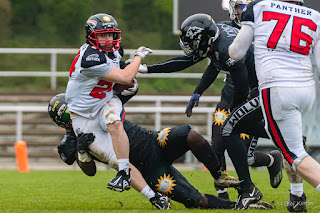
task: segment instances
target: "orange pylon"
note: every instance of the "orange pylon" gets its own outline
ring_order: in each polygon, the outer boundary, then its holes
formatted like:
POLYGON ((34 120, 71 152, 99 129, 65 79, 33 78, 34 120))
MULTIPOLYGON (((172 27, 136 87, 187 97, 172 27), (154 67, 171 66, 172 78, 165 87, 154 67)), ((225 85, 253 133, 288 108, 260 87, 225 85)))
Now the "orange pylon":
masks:
POLYGON ((28 160, 27 145, 25 141, 19 141, 15 143, 16 159, 19 173, 20 172, 29 172, 28 160))

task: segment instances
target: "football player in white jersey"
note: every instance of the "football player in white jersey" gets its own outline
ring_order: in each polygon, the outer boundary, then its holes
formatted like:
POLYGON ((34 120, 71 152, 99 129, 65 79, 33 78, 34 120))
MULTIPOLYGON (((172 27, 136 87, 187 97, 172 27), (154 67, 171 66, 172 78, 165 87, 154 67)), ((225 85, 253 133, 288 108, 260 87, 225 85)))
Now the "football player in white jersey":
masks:
POLYGON ((303 0, 278 1, 272 0, 264 1, 258 0, 249 4, 246 11, 242 15, 242 28, 233 43, 229 48, 230 57, 236 60, 241 59, 244 55, 252 42, 254 42, 254 47, 255 61, 260 93, 260 100, 266 123, 265 127, 270 137, 281 150, 284 157, 294 170, 320 192, 320 166, 304 149, 302 138, 302 116, 310 110, 315 100, 315 83, 313 79, 313 70, 310 55, 314 54, 319 73, 320 71, 320 13, 313 9, 302 6, 303 0))
MULTIPOLYGON (((66 91, 66 98, 70 112, 74 131, 77 135, 90 132, 94 133, 96 144, 108 143, 113 146, 116 156, 111 156, 112 147, 108 150, 104 150, 104 153, 99 153, 99 157, 104 156, 103 160, 109 162, 110 166, 118 169, 118 173, 116 177, 108 183, 108 188, 118 191, 121 191, 130 189, 129 148, 129 143, 128 138, 123 128, 122 120, 124 116, 124 110, 121 102, 114 94, 113 89, 114 83, 126 84, 130 84, 133 80, 137 72, 142 59, 147 55, 153 51, 148 48, 142 46, 136 51, 135 56, 130 64, 123 69, 120 69, 120 61, 122 57, 120 52, 121 32, 116 21, 111 15, 100 13, 92 16, 88 19, 85 26, 86 32, 86 44, 82 45, 70 68, 69 80, 66 91)), ((86 161, 87 154, 82 152, 83 156, 79 156, 80 161, 86 161)), ((102 151, 97 148, 96 150, 102 151)))

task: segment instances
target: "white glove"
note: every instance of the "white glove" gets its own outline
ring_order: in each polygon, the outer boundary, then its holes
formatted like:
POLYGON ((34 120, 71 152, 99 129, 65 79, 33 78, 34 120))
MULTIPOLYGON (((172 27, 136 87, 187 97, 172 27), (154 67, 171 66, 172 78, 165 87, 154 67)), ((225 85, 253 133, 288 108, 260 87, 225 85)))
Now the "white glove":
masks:
POLYGON ((150 49, 143 46, 142 46, 138 48, 135 53, 135 56, 140 56, 142 60, 143 59, 147 56, 147 55, 152 53, 153 51, 150 49))
POLYGON ((138 83, 136 79, 137 78, 132 79, 134 80, 134 86, 125 90, 123 90, 120 94, 124 96, 126 96, 133 95, 138 89, 138 83))
POLYGON ((138 71, 141 73, 148 73, 148 69, 146 64, 140 64, 139 67, 138 71))

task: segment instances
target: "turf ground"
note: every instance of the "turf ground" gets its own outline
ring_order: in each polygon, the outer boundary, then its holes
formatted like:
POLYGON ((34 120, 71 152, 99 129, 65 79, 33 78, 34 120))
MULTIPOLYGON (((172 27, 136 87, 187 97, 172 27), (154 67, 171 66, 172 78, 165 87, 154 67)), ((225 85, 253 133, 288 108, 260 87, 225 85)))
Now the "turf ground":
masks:
MULTIPOLYGON (((85 175, 80 171, 30 171, 30 173, 19 173, 13 170, 0 170, 0 212, 100 212, 137 212, 141 213, 158 211, 152 207, 148 200, 133 189, 121 193, 107 190, 106 186, 107 182, 115 176, 115 171, 110 170, 102 171, 98 171, 95 177, 89 177, 85 175)), ((251 170, 252 179, 264 195, 263 200, 273 204, 277 208, 274 210, 268 210, 268 212, 287 212, 285 205, 289 198, 289 184, 285 173, 282 182, 278 189, 271 188, 267 170, 251 170)), ((183 175, 202 193, 210 193, 216 195, 212 179, 207 171, 194 170, 196 171, 182 171, 183 175)), ((320 193, 305 182, 304 187, 308 203, 308 212, 320 212, 320 193)), ((182 205, 174 201, 171 201, 171 212, 200 212, 209 210, 187 209, 182 205)), ((238 193, 233 189, 228 189, 232 200, 236 199, 238 193)), ((214 212, 231 212, 231 210, 214 210, 214 212)), ((250 212, 259 212, 264 210, 247 210, 250 212)), ((233 171, 229 172, 234 175, 233 171)))

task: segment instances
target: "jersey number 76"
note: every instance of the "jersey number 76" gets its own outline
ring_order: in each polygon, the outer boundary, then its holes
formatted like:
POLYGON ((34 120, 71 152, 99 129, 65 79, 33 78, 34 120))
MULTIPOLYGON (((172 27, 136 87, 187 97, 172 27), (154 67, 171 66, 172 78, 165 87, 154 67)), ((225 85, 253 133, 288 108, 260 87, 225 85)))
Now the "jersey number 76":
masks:
MULTIPOLYGON (((317 26, 312 20, 293 16, 292 33, 291 31, 290 49, 291 51, 305 55, 308 55, 310 50, 310 44, 312 44, 312 39, 310 36, 305 33, 301 31, 303 25, 304 26, 308 27, 311 31, 316 31, 317 27, 317 26), (306 46, 300 46, 300 40, 302 40, 306 42, 306 46)), ((265 21, 278 20, 278 21, 268 41, 267 46, 269 48, 275 49, 280 38, 288 22, 291 17, 291 15, 273 12, 263 12, 263 21, 265 21)))

